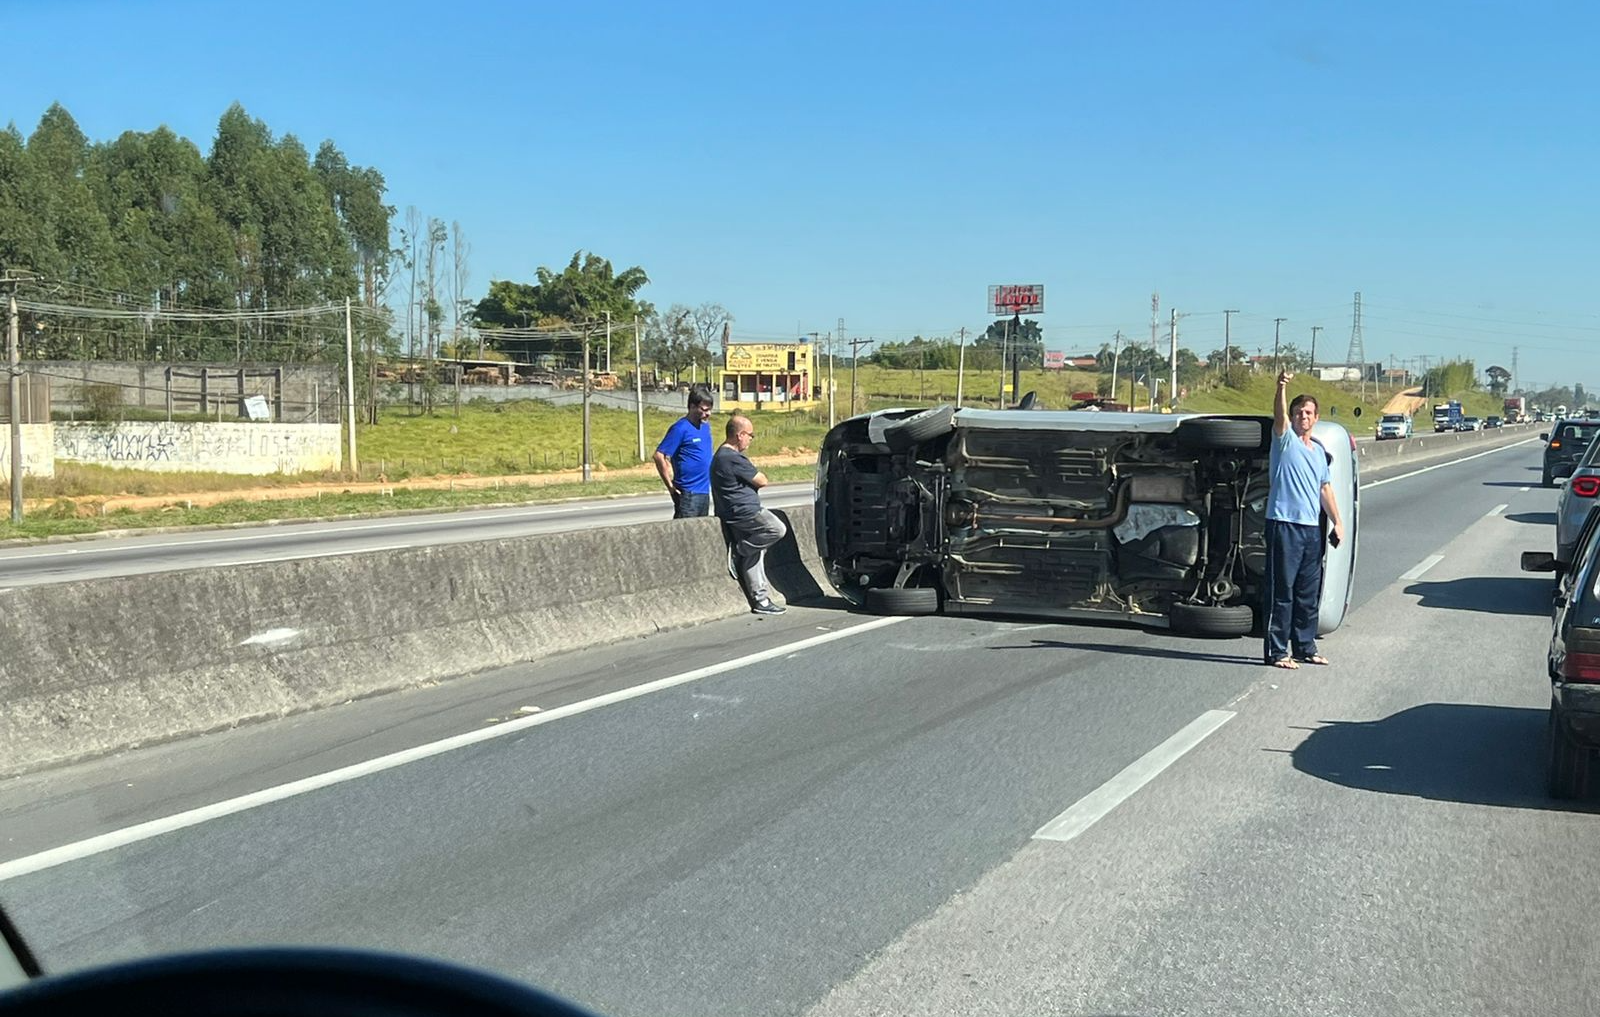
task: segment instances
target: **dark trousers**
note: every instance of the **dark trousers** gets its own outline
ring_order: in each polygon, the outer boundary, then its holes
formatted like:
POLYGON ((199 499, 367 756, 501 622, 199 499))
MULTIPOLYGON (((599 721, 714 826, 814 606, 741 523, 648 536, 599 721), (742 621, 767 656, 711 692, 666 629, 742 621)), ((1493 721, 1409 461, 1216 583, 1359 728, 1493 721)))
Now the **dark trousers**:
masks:
POLYGON ((685 492, 681 494, 673 493, 674 511, 674 519, 694 518, 703 517, 709 515, 711 497, 709 492, 703 493, 685 492))
POLYGON ((1267 544, 1266 583, 1263 595, 1263 613, 1265 617, 1265 660, 1269 663, 1291 656, 1302 658, 1317 654, 1316 637, 1322 565, 1322 536, 1321 527, 1267 520, 1267 544))

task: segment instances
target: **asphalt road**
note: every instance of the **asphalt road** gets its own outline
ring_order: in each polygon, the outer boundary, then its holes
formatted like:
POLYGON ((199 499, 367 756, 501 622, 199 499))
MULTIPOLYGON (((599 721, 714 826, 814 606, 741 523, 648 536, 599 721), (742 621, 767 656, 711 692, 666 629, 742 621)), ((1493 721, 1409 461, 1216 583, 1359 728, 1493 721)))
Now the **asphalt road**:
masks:
POLYGON ((1253 641, 1199 641, 1130 629, 943 617, 880 623, 827 606, 703 626, 0 784, 0 895, 53 968, 169 949, 229 943, 338 942, 438 955, 526 978, 619 1017, 637 1014, 1586 1014, 1600 1011, 1593 959, 1596 814, 1550 803, 1541 792, 1547 580, 1517 572, 1518 552, 1551 545, 1555 493, 1537 488, 1537 444, 1367 485, 1355 606, 1344 628, 1323 643, 1334 666, 1287 673, 1262 667, 1253 641), (471 731, 498 736, 259 804, 88 855, 82 841, 471 731), (677 675, 688 680, 588 710, 596 697, 677 675))
MULTIPOLYGON (((0 548, 0 589, 161 571, 228 566, 438 544, 520 537, 545 533, 638 524, 672 518, 671 502, 663 494, 591 499, 515 507, 216 530, 174 532, 0 548)), ((793 508, 811 504, 814 488, 808 483, 775 485, 763 495, 763 503, 772 508, 793 508)))

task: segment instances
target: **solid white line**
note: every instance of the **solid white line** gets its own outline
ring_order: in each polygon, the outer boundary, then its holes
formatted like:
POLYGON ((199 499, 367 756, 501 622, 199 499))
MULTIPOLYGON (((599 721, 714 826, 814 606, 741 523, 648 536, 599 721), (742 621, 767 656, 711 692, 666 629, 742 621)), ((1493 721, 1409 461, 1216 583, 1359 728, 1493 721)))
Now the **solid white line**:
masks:
POLYGON ((1521 442, 1514 443, 1461 458, 1447 461, 1419 469, 1411 472, 1359 485, 1363 490, 1406 479, 1431 471, 1466 462, 1512 448, 1519 447, 1539 439, 1528 439, 1521 442))
POLYGON ((1487 514, 1488 517, 1497 516, 1510 506, 1507 504, 1499 504, 1491 509, 1487 514))
POLYGON ((1531 490, 1531 488, 1525 486, 1519 488, 1519 492, 1525 493, 1531 490))
POLYGON ((903 617, 885 617, 833 632, 829 632, 564 706, 400 751, 338 769, 111 832, 0 864, 0 882, 60 865, 154 837, 469 746, 514 734, 543 724, 755 664, 907 620, 903 617))
POLYGON ((1400 581, 1413 581, 1419 578, 1436 564, 1443 560, 1443 555, 1435 554, 1428 557, 1399 576, 1400 581))
POLYGON ((1073 805, 1035 833, 1033 838, 1066 842, 1084 832, 1233 717, 1235 712, 1210 709, 1182 729, 1073 805))

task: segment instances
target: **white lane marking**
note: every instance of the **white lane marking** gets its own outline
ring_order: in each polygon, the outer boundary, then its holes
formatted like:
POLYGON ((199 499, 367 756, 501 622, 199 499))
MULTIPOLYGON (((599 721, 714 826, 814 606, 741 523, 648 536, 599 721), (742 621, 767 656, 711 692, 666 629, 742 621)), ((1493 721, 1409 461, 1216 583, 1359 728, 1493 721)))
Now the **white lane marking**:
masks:
MULTIPOLYGON (((462 515, 432 514, 411 519, 302 529, 290 527, 273 527, 266 532, 226 536, 199 536, 187 540, 142 542, 138 537, 122 538, 139 542, 100 547, 77 547, 48 551, 0 554, 0 562, 23 561, 88 554, 103 554, 180 547, 194 548, 198 546, 301 537, 313 537, 327 534, 354 533, 433 525, 452 520, 472 523, 515 521, 568 514, 580 517, 592 512, 594 507, 563 504, 511 511, 462 515)), ((793 500, 799 505, 813 500, 809 484, 805 490, 781 490, 766 496, 769 503, 793 500)), ((658 510, 659 506, 643 501, 652 495, 630 495, 616 499, 619 508, 635 511, 658 510), (639 503, 631 505, 627 499, 639 499, 639 503)), ((316 524, 298 524, 309 527, 316 524)))
POLYGON ((1529 492, 1532 488, 1525 486, 1519 488, 1519 492, 1524 493, 1529 492))
POLYGON ((1200 716, 1052 820, 1034 834, 1034 839, 1069 841, 1085 831, 1236 715, 1232 711, 1210 710, 1200 716))
POLYGON ((1413 581, 1419 578, 1431 568, 1443 560, 1443 555, 1435 554, 1428 557, 1399 576, 1400 581, 1413 581))
POLYGON ((1510 506, 1507 504, 1499 504, 1491 509, 1487 514, 1488 517, 1493 517, 1498 515, 1510 506))
POLYGON ((1402 480, 1435 470, 1455 465, 1530 443, 1538 439, 1528 439, 1523 441, 1478 453, 1458 459, 1450 460, 1403 474, 1371 482, 1360 484, 1363 490, 1402 480))
POLYGON ((578 702, 500 723, 496 727, 475 730, 284 784, 111 832, 0 864, 0 882, 60 865, 199 824, 507 735, 540 725, 752 665, 850 636, 906 621, 906 617, 885 617, 833 632, 829 632, 578 702))
POLYGON ((252 645, 270 645, 291 640, 295 638, 300 634, 300 630, 289 628, 274 628, 247 638, 240 642, 239 646, 252 645))

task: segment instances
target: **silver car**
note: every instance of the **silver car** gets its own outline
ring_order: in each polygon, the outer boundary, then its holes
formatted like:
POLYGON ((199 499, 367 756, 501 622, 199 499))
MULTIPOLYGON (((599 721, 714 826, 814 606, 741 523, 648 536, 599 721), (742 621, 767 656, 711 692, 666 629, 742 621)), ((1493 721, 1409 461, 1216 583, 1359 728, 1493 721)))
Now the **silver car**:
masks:
POLYGON ((1600 503, 1600 442, 1592 442, 1562 486, 1557 508, 1556 547, 1556 569, 1561 572, 1571 563, 1580 532, 1591 509, 1600 503))
POLYGON ((1384 414, 1379 421, 1376 433, 1377 440, 1396 439, 1404 439, 1412 436, 1412 424, 1410 416, 1403 414, 1384 414))
MULTIPOLYGON (((893 614, 970 613, 1120 621, 1210 636, 1245 636, 1257 623, 1266 562, 1265 521, 1271 417, 1149 413, 954 409, 946 405, 929 411, 891 410, 850 419, 828 432, 820 452, 816 496, 817 546, 832 585, 847 599, 876 612, 893 614)), ((1322 420, 1312 432, 1325 451, 1347 539, 1326 549, 1317 631, 1327 634, 1339 626, 1348 607, 1359 531, 1356 445, 1342 425, 1322 420)))

